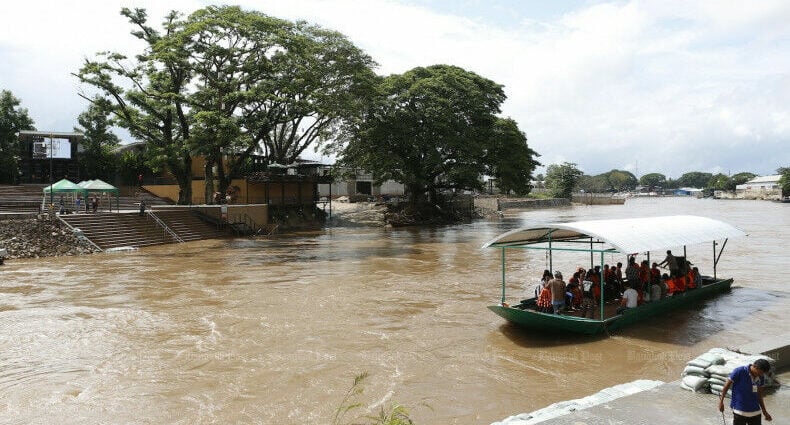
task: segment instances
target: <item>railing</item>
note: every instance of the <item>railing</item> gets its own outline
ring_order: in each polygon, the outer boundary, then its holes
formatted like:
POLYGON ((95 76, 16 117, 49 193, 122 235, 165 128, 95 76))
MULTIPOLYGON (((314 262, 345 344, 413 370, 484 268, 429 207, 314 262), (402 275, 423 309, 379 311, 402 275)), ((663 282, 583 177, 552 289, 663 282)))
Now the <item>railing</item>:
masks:
POLYGON ((157 217, 152 211, 145 212, 149 218, 153 218, 159 226, 163 228, 163 234, 168 234, 175 240, 180 243, 186 242, 181 238, 172 230, 158 217, 157 217))
MULTIPOLYGON (((86 236, 85 236, 83 232, 81 240, 82 239, 83 239, 90 243, 92 246, 99 250, 99 252, 104 252, 104 250, 92 241, 86 236)), ((56 216, 60 222, 64 224, 74 233, 75 228, 73 227, 59 216, 56 215, 56 216)))

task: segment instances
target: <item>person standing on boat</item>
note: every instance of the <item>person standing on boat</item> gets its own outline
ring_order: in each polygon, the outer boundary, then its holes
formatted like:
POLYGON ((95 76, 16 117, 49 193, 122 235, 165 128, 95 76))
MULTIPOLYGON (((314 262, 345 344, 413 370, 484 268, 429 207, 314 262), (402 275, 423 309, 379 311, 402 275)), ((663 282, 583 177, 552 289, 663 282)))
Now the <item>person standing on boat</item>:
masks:
POLYGON ((736 368, 730 375, 722 390, 718 408, 720 412, 724 412, 724 399, 728 391, 732 387, 731 401, 730 406, 734 413, 733 425, 761 425, 761 412, 768 422, 773 421, 771 416, 767 411, 763 399, 764 374, 770 371, 770 363, 764 359, 758 359, 752 364, 736 368))
POLYGON ((555 271, 554 275, 554 279, 549 280, 548 285, 552 298, 552 305, 554 314, 559 314, 565 308, 565 301, 566 285, 563 279, 563 277, 560 271, 555 271))
POLYGON ((670 271, 670 277, 677 277, 679 274, 679 266, 676 257, 672 255, 671 250, 667 250, 667 254, 665 258, 659 265, 660 267, 667 266, 670 271))

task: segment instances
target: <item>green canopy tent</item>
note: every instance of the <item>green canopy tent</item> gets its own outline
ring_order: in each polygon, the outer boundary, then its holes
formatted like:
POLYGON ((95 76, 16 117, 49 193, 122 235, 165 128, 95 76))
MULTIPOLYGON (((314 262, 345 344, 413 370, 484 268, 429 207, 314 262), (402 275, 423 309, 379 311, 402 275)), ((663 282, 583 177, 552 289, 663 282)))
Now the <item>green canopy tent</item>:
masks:
POLYGON ((111 211, 111 202, 110 195, 114 193, 116 200, 116 210, 119 211, 119 189, 110 184, 98 179, 81 182, 79 185, 88 192, 93 193, 98 193, 100 201, 103 194, 106 195, 110 211, 111 211))
MULTIPOLYGON (((83 195, 83 198, 87 196, 87 191, 82 187, 74 183, 67 179, 63 179, 43 189, 43 194, 42 205, 47 206, 47 197, 49 197, 53 208, 55 207, 54 202, 54 194, 60 194, 60 199, 62 200, 64 194, 68 195, 68 199, 72 201, 69 205, 74 205, 78 195, 83 195)), ((65 203, 63 203, 64 208, 68 209, 65 203)))

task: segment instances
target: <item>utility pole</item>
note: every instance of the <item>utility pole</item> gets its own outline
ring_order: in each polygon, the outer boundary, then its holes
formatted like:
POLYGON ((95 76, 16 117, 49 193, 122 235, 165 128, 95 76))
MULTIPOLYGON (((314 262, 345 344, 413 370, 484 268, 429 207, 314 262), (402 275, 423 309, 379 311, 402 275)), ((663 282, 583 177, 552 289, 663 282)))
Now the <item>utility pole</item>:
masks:
POLYGON ((50 195, 51 205, 54 206, 54 199, 53 176, 53 159, 54 141, 54 137, 52 133, 50 133, 50 145, 49 149, 50 157, 50 171, 49 175, 50 185, 50 195))

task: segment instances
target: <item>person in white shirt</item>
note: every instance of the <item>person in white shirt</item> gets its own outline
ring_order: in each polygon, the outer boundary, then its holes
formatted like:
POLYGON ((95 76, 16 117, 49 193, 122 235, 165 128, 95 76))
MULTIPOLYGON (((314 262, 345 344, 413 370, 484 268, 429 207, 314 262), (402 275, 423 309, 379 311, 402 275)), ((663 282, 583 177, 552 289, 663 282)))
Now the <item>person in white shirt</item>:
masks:
POLYGON ((629 281, 624 283, 625 290, 622 297, 620 306, 617 310, 617 314, 622 314, 626 309, 636 308, 638 304, 638 295, 637 291, 630 287, 629 281))

